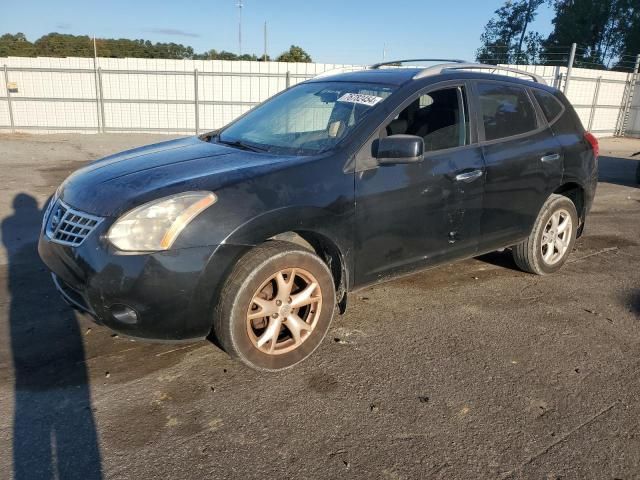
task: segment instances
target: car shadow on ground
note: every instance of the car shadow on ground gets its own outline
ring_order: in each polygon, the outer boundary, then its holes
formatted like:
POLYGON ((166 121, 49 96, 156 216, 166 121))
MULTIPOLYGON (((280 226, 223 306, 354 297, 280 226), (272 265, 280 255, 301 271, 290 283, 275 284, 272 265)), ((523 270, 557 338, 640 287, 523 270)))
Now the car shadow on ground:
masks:
POLYGON ((8 256, 8 279, 10 343, 13 361, 15 384, 15 404, 13 428, 13 453, 14 475, 15 479, 102 479, 102 467, 85 363, 85 352, 79 327, 74 312, 60 300, 49 275, 38 257, 37 242, 42 216, 35 197, 22 193, 15 196, 13 203, 14 213, 2 221, 2 240, 8 256))
POLYGON ((510 249, 505 249, 501 251, 494 251, 474 258, 475 259, 489 264, 507 269, 514 270, 519 272, 523 272, 516 264, 514 260, 510 249))
POLYGON ((598 181, 619 185, 640 188, 639 182, 640 174, 640 155, 633 158, 602 156, 599 159, 598 181))

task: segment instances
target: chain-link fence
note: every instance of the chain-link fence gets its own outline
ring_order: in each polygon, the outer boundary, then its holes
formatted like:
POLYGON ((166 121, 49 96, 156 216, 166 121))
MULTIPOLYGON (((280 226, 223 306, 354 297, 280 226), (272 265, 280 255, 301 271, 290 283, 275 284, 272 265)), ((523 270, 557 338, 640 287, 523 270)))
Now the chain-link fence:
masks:
MULTIPOLYGON (((330 70, 351 65, 234 61, 213 61, 99 58, 25 58, 9 57, 0 60, 3 69, 0 80, 0 131, 25 131, 39 133, 74 131, 89 133, 100 132, 137 132, 196 133, 219 128, 254 106, 289 86, 330 70)), ((640 135, 640 95, 634 95, 638 82, 638 56, 631 65, 626 59, 620 59, 623 71, 582 68, 584 61, 573 62, 578 46, 547 60, 545 65, 525 65, 518 63, 508 65, 540 75, 550 84, 564 91, 580 116, 585 127, 599 135, 640 135)))

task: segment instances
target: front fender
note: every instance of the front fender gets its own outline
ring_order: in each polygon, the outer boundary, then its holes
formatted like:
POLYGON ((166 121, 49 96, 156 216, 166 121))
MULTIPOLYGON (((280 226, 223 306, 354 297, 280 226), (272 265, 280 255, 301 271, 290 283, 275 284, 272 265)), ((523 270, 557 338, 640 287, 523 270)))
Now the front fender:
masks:
POLYGON ((352 219, 319 207, 308 206, 304 207, 296 206, 288 206, 275 209, 261 214, 248 220, 239 226, 224 239, 224 243, 239 245, 255 246, 276 235, 286 232, 308 231, 320 234, 332 240, 341 251, 348 249, 347 240, 350 236, 352 219))

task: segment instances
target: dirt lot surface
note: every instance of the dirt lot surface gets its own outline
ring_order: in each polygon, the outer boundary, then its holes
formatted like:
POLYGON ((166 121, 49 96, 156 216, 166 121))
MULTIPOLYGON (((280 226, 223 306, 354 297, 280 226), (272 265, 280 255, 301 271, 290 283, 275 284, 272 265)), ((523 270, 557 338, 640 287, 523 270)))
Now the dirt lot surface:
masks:
POLYGON ((292 370, 277 374, 256 373, 233 361, 208 342, 189 345, 149 345, 122 338, 74 313, 59 299, 35 249, 43 203, 65 176, 89 159, 167 136, 111 135, 0 136, 2 246, 0 252, 0 478, 120 479, 245 478, 346 478, 387 479, 450 478, 623 479, 640 478, 640 190, 634 180, 638 161, 627 157, 640 149, 638 140, 602 140, 600 187, 585 233, 564 269, 550 277, 538 277, 517 271, 507 251, 428 271, 352 294, 347 315, 337 318, 325 341, 312 358, 292 370))

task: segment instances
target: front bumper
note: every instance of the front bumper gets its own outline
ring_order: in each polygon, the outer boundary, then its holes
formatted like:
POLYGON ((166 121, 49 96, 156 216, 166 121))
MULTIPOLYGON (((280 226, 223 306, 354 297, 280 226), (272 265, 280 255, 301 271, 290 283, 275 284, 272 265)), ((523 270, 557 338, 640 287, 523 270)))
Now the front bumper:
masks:
POLYGON ((45 234, 41 234, 38 247, 40 257, 53 274, 54 282, 58 290, 66 301, 76 308, 90 314, 97 321, 124 335, 145 339, 165 341, 180 341, 200 339, 208 336, 212 325, 212 309, 219 288, 236 261, 249 248, 244 246, 220 245, 197 247, 150 253, 132 254, 115 252, 102 238, 101 231, 96 231, 78 247, 65 246, 54 242, 45 234), (125 307, 135 311, 134 322, 129 318, 125 322, 119 313, 125 307))

